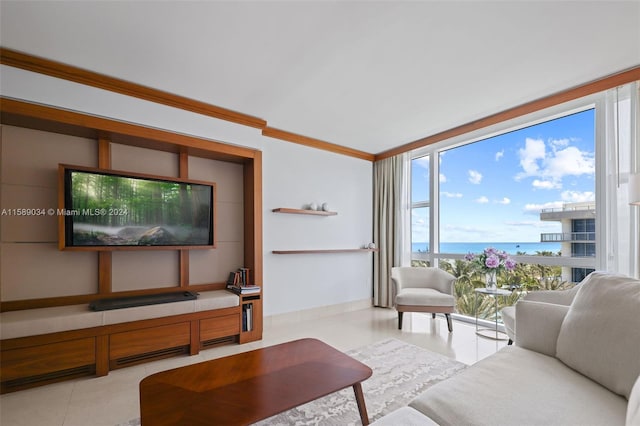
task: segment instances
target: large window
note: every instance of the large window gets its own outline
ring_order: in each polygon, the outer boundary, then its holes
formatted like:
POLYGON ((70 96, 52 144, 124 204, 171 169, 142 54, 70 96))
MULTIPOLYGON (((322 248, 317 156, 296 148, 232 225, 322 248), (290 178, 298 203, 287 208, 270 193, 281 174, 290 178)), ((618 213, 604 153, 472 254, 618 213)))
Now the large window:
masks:
POLYGON ((467 253, 481 253, 487 246, 505 251, 519 263, 515 271, 499 274, 497 285, 514 290, 512 298, 498 298, 505 304, 512 304, 527 291, 568 288, 595 266, 596 157, 595 108, 591 106, 576 112, 488 137, 459 142, 454 146, 423 152, 412 160, 412 264, 416 266, 436 264, 458 276, 456 292, 458 313, 470 315, 480 308, 480 316, 488 319, 498 315, 491 302, 475 307, 474 288, 484 286, 484 275, 463 258, 467 253), (574 237, 578 234, 583 236, 578 242, 574 237))
POLYGON ((508 252, 517 262, 516 270, 498 275, 498 285, 512 291, 512 298, 498 298, 501 303, 511 304, 528 291, 565 288, 574 285, 595 269, 637 276, 640 272, 638 261, 640 250, 640 214, 637 207, 629 206, 629 181, 631 174, 640 173, 640 145, 636 136, 640 109, 640 93, 638 84, 632 83, 613 89, 444 140, 412 152, 411 206, 412 214, 412 264, 429 265, 446 269, 458 277, 455 291, 458 313, 469 315, 479 309, 480 317, 493 318, 500 311, 487 306, 475 306, 473 289, 484 285, 484 275, 464 256, 469 252, 478 253, 489 246, 508 252))

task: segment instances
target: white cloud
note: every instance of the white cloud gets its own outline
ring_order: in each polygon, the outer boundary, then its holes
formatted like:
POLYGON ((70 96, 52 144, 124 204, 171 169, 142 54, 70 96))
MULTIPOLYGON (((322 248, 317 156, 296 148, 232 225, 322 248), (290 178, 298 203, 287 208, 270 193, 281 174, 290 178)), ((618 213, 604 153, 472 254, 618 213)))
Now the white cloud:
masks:
POLYGON ((473 201, 475 201, 477 203, 484 204, 489 202, 489 200, 486 196, 482 196, 473 201))
POLYGON ((559 180, 568 175, 574 176, 591 175, 595 174, 595 160, 594 156, 580 151, 577 147, 571 146, 555 152, 553 157, 547 159, 547 166, 544 174, 555 180, 559 180))
POLYGON ((412 236, 412 241, 423 241, 428 240, 428 221, 424 211, 420 211, 423 209, 412 209, 412 216, 411 220, 412 224, 411 226, 412 236))
POLYGON ((468 173, 469 178, 469 182, 473 184, 479 184, 481 181, 483 177, 481 173, 475 170, 469 170, 468 173))
POLYGON ((511 200, 509 198, 505 197, 501 200, 497 200, 496 203, 500 204, 507 205, 511 203, 511 200))
POLYGON ((537 189, 545 189, 549 190, 554 189, 560 189, 562 185, 558 182, 549 180, 544 180, 534 179, 532 183, 532 186, 537 189))
POLYGON ((440 194, 445 197, 450 198, 462 198, 463 196, 463 194, 459 193, 453 193, 445 191, 441 191, 440 194))
POLYGON ((563 147, 568 146, 571 140, 576 140, 573 138, 565 138, 561 139, 550 139, 548 143, 554 147, 563 147))
POLYGON ((529 204, 525 205, 524 210, 525 213, 539 215, 542 210, 557 209, 562 209, 566 203, 570 203, 593 202, 595 199, 595 192, 587 191, 582 192, 578 191, 567 191, 569 190, 561 192, 561 200, 539 204, 529 204))
POLYGON ((444 228, 445 231, 462 231, 466 233, 475 233, 484 232, 487 230, 481 227, 468 226, 458 225, 445 225, 444 228))
POLYGON ((557 223, 550 222, 534 221, 506 221, 505 224, 510 226, 523 227, 528 227, 538 229, 553 229, 557 228, 557 223))
POLYGON ((446 183, 447 181, 447 179, 445 175, 441 173, 439 175, 439 179, 440 183, 446 183))
POLYGON ((532 186, 537 189, 561 189, 563 178, 570 176, 595 175, 595 158, 594 153, 581 151, 575 146, 568 146, 572 139, 550 139, 547 144, 542 139, 525 138, 525 147, 519 150, 520 164, 522 171, 514 177, 518 181, 528 177, 533 177, 532 186))
POLYGON ((495 155, 495 161, 499 161, 503 156, 504 158, 504 150, 502 150, 498 152, 495 155))
POLYGON ((555 202, 550 202, 542 204, 526 204, 524 208, 524 212, 528 214, 532 214, 539 215, 542 210, 549 209, 557 209, 562 208, 564 203, 561 201, 553 201, 555 202))
POLYGON ((595 195, 593 192, 589 191, 582 192, 578 191, 570 191, 568 190, 561 193, 561 197, 564 202, 574 203, 581 202, 588 202, 595 201, 595 195))
POLYGON ((538 175, 540 168, 539 161, 542 162, 546 156, 546 148, 543 140, 539 139, 526 138, 525 143, 525 148, 519 150, 520 164, 524 172, 517 174, 516 179, 518 180, 523 177, 538 175))

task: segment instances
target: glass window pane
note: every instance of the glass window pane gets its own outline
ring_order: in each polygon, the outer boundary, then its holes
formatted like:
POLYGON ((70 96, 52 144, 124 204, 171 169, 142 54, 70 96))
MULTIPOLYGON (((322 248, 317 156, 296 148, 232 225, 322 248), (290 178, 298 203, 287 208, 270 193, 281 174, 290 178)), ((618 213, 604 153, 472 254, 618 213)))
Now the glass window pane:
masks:
POLYGON ((411 240, 412 244, 412 253, 425 253, 429 252, 429 209, 425 207, 412 208, 411 228, 412 236, 411 240))
MULTIPOLYGON (((571 242, 595 239, 593 213, 595 208, 595 111, 591 109, 444 151, 439 154, 440 174, 439 180, 440 198, 440 252, 460 254, 471 252, 477 253, 490 246, 514 255, 520 254, 537 255, 544 253, 571 255, 571 242)), ((594 243, 592 247, 582 247, 579 251, 593 256, 594 243)))
POLYGON ((411 202, 413 203, 429 201, 429 156, 424 156, 412 160, 411 181, 411 202))

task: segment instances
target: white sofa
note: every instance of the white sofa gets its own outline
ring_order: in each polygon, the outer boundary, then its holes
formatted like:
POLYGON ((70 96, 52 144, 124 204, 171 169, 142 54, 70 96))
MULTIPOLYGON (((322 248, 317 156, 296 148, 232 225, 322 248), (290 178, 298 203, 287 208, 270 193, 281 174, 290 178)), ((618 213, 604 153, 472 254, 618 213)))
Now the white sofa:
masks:
MULTIPOLYGON (((580 285, 577 285, 569 289, 563 290, 543 290, 530 292, 526 294, 522 300, 526 300, 564 305, 570 305, 580 285)), ((506 306, 501 311, 502 322, 504 323, 505 331, 509 338, 509 344, 512 344, 516 339, 516 322, 515 318, 516 312, 515 306, 506 306)))
POLYGON ((378 420, 376 425, 502 425, 640 425, 640 280, 595 271, 581 283, 572 303, 568 306, 532 301, 520 301, 516 306, 516 345, 506 347, 455 376, 431 387, 405 407, 378 420))

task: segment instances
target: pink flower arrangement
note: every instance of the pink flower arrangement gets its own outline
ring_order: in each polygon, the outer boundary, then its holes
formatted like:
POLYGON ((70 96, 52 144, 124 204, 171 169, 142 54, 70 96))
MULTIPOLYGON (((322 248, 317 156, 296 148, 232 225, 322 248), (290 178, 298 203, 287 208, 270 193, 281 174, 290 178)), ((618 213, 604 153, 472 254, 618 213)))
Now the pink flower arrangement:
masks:
POLYGON ((487 248, 481 253, 477 255, 472 253, 465 255, 464 259, 473 263, 476 264, 481 271, 486 273, 491 272, 500 272, 504 270, 511 271, 515 269, 517 262, 508 255, 505 251, 501 251, 491 247, 487 248))

